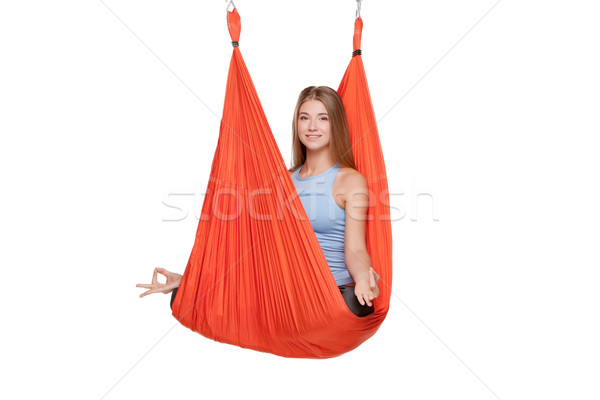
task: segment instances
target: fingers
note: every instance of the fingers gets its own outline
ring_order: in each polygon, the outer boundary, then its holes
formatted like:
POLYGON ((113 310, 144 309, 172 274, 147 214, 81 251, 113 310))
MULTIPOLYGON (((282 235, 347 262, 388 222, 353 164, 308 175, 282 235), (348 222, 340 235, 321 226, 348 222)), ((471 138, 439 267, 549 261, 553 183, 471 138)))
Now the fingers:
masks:
POLYGON ((166 282, 168 283, 173 281, 179 275, 167 270, 163 268, 158 267, 154 270, 166 277, 166 282))
POLYGON ((372 305, 372 301, 371 303, 372 297, 370 292, 363 295, 365 296, 365 300, 368 306, 371 307, 372 305))
POLYGON ((358 300, 361 305, 361 306, 365 306, 365 304, 370 307, 371 305, 372 307, 372 301, 371 303, 372 298, 373 298, 371 293, 358 293, 360 294, 356 294, 358 300))
POLYGON ((145 296, 150 294, 157 293, 159 289, 152 289, 150 290, 149 290, 141 294, 140 297, 141 298, 145 296))
POLYGON ((158 282, 158 278, 157 273, 165 274, 163 272, 170 272, 162 268, 155 268, 153 273, 152 282, 151 284, 136 284, 136 288, 137 287, 148 289, 150 289, 140 295, 140 298, 150 294, 165 292, 164 291, 167 285, 162 283, 158 282))
POLYGON ((150 294, 159 293, 169 293, 175 288, 173 287, 167 287, 166 285, 162 284, 155 285, 149 284, 138 284, 137 287, 142 287, 150 290, 148 290, 140 295, 140 297, 143 297, 150 294))
POLYGON ((364 301, 362 297, 362 293, 358 292, 355 289, 355 296, 357 297, 358 301, 359 302, 361 306, 364 306, 364 301))
POLYGON ((378 276, 376 272, 374 271, 372 267, 369 270, 369 277, 371 292, 371 299, 378 297, 379 293, 378 284, 378 276))

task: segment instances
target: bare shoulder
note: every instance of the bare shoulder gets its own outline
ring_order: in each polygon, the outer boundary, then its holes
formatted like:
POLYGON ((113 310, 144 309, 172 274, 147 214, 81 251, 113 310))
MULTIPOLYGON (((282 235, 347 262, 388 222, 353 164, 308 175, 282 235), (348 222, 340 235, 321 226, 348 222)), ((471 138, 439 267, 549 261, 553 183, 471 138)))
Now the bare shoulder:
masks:
POLYGON ((348 192, 352 191, 361 190, 368 190, 368 183, 366 177, 358 171, 352 168, 346 167, 340 168, 340 183, 344 190, 348 192))
POLYGON ((367 181, 365 177, 355 169, 348 167, 342 167, 339 171, 334 183, 333 190, 333 195, 336 202, 342 209, 347 210, 349 205, 351 205, 352 201, 361 198, 367 200, 362 194, 368 197, 368 190, 367 181), (355 196, 360 193, 362 195, 355 196))

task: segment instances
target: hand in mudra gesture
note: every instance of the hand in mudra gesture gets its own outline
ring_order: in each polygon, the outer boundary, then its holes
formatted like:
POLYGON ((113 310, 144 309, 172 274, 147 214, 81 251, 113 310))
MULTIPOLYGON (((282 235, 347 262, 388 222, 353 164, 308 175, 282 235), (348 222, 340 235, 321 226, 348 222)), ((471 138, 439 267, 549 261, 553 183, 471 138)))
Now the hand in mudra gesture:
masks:
POLYGON ((372 267, 370 267, 368 275, 368 279, 358 280, 355 285, 355 294, 359 302, 362 306, 366 305, 370 307, 373 305, 372 300, 377 297, 378 297, 380 292, 378 287, 378 283, 380 276, 376 273, 372 267))
POLYGON ((158 293, 162 293, 167 294, 171 292, 176 288, 179 287, 182 277, 182 275, 169 271, 163 268, 156 268, 155 267, 151 284, 137 284, 136 287, 140 287, 150 289, 139 296, 143 297, 149 294, 158 293), (166 278, 166 283, 162 283, 158 282, 157 273, 163 274, 166 278))

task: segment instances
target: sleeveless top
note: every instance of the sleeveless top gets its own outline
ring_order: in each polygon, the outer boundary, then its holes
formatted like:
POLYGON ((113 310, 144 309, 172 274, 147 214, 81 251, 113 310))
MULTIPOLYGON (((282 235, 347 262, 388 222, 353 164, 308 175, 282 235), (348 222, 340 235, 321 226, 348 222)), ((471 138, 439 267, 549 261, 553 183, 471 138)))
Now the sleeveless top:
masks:
POLYGON ((331 168, 321 174, 304 178, 297 176, 304 165, 292 173, 292 179, 317 238, 337 285, 343 285, 354 282, 348 271, 345 261, 344 242, 346 213, 334 200, 332 191, 334 181, 341 167, 335 164, 331 168))

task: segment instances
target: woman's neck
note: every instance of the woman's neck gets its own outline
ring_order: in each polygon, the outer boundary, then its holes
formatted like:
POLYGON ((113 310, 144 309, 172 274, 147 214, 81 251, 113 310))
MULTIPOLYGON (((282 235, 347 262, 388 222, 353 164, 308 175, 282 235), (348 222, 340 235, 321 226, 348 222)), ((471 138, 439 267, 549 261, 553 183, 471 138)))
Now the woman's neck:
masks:
POLYGON ((306 159, 303 167, 302 168, 302 173, 303 177, 317 175, 328 170, 334 163, 332 158, 328 151, 326 152, 318 153, 316 154, 311 152, 307 153, 306 159))

